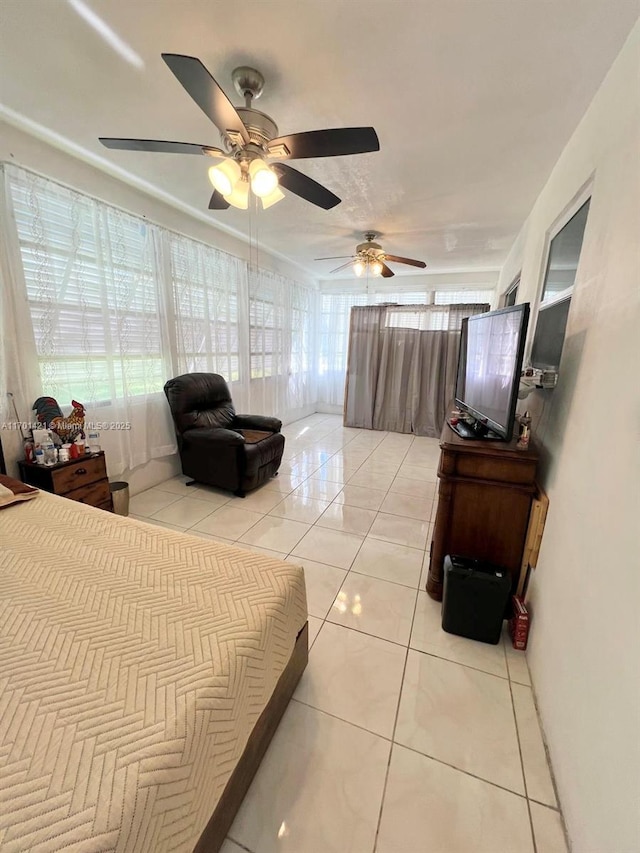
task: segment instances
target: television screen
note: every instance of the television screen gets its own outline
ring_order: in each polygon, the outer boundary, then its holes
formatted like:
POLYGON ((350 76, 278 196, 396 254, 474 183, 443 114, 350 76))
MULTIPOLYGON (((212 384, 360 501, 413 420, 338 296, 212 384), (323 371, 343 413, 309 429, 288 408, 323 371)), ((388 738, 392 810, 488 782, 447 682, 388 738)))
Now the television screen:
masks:
POLYGON ((489 429, 506 440, 511 440, 529 312, 529 303, 522 303, 505 309, 469 317, 463 326, 456 389, 456 403, 489 429))

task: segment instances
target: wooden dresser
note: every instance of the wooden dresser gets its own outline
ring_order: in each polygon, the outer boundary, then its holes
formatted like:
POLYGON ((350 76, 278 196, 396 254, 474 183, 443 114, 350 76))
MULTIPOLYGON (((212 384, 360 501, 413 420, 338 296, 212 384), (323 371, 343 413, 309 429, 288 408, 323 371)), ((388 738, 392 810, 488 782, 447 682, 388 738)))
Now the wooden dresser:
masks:
POLYGON ((533 444, 526 450, 516 449, 517 438, 509 442, 463 439, 445 423, 440 440, 441 453, 438 472, 439 483, 437 512, 431 548, 429 569, 426 588, 432 599, 441 600, 443 592, 443 564, 445 556, 453 554, 490 562, 508 569, 512 576, 512 592, 517 590, 532 501, 536 491, 535 484, 538 454, 533 444))
POLYGON ((43 490, 105 510, 112 511, 112 501, 106 469, 105 454, 101 452, 51 466, 46 466, 24 461, 18 463, 22 481, 43 490))

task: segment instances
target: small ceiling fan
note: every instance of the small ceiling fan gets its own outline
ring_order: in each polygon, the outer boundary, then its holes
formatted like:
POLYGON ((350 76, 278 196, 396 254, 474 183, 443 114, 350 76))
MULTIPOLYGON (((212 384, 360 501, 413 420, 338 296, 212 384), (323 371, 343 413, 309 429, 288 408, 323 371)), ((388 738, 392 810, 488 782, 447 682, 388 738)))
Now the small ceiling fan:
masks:
POLYGON ((399 263, 421 268, 426 268, 426 262, 389 254, 385 252, 380 244, 374 241, 377 236, 373 231, 364 233, 365 241, 356 246, 355 254, 351 256, 343 256, 320 258, 314 259, 317 261, 350 258, 346 263, 330 271, 330 274, 338 272, 352 266, 355 274, 360 277, 367 271, 373 276, 392 277, 396 274, 388 266, 386 262, 399 263))
POLYGON ((206 155, 222 161, 209 169, 209 177, 215 189, 209 203, 209 209, 222 210, 232 205, 241 209, 248 208, 249 189, 261 199, 263 207, 267 208, 284 198, 281 187, 324 209, 329 209, 340 203, 340 198, 313 179, 284 163, 276 161, 365 153, 379 150, 379 140, 373 127, 358 127, 317 130, 278 136, 278 128, 270 116, 253 108, 252 102, 262 94, 265 82, 261 72, 243 65, 231 73, 236 92, 245 98, 245 106, 236 108, 199 59, 185 55, 163 53, 162 58, 187 92, 219 130, 224 149, 192 143, 142 139, 99 138, 106 148, 150 152, 206 155))

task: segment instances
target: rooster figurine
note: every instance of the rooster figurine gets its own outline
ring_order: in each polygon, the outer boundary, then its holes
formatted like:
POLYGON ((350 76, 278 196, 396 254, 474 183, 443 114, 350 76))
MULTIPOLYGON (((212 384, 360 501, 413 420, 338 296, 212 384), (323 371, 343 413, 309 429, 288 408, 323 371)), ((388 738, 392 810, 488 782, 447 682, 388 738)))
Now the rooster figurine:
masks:
POLYGON ((38 422, 59 436, 62 442, 73 442, 78 435, 84 436, 85 407, 80 403, 72 399, 72 411, 69 416, 64 416, 55 398, 51 397, 41 397, 36 400, 32 407, 35 411, 38 422))

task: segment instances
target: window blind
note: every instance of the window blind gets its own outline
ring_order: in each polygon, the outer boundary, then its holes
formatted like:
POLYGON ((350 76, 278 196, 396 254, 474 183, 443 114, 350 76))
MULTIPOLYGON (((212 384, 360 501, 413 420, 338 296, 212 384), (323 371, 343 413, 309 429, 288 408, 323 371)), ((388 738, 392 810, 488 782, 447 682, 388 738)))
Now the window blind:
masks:
POLYGON ((43 387, 52 395, 67 401, 74 397, 98 405, 127 396, 143 395, 161 390, 164 372, 155 251, 151 231, 144 222, 92 199, 25 172, 11 170, 8 179, 43 387))
POLYGON ((447 290, 435 291, 434 298, 435 305, 460 304, 482 304, 484 303, 491 304, 495 291, 492 289, 462 289, 458 290, 447 290))
POLYGON ((239 259, 206 245, 180 235, 169 234, 171 280, 178 369, 179 373, 198 372, 211 372, 220 374, 230 382, 238 382, 241 378, 239 322, 240 324, 239 295, 246 280, 245 264, 239 259))

